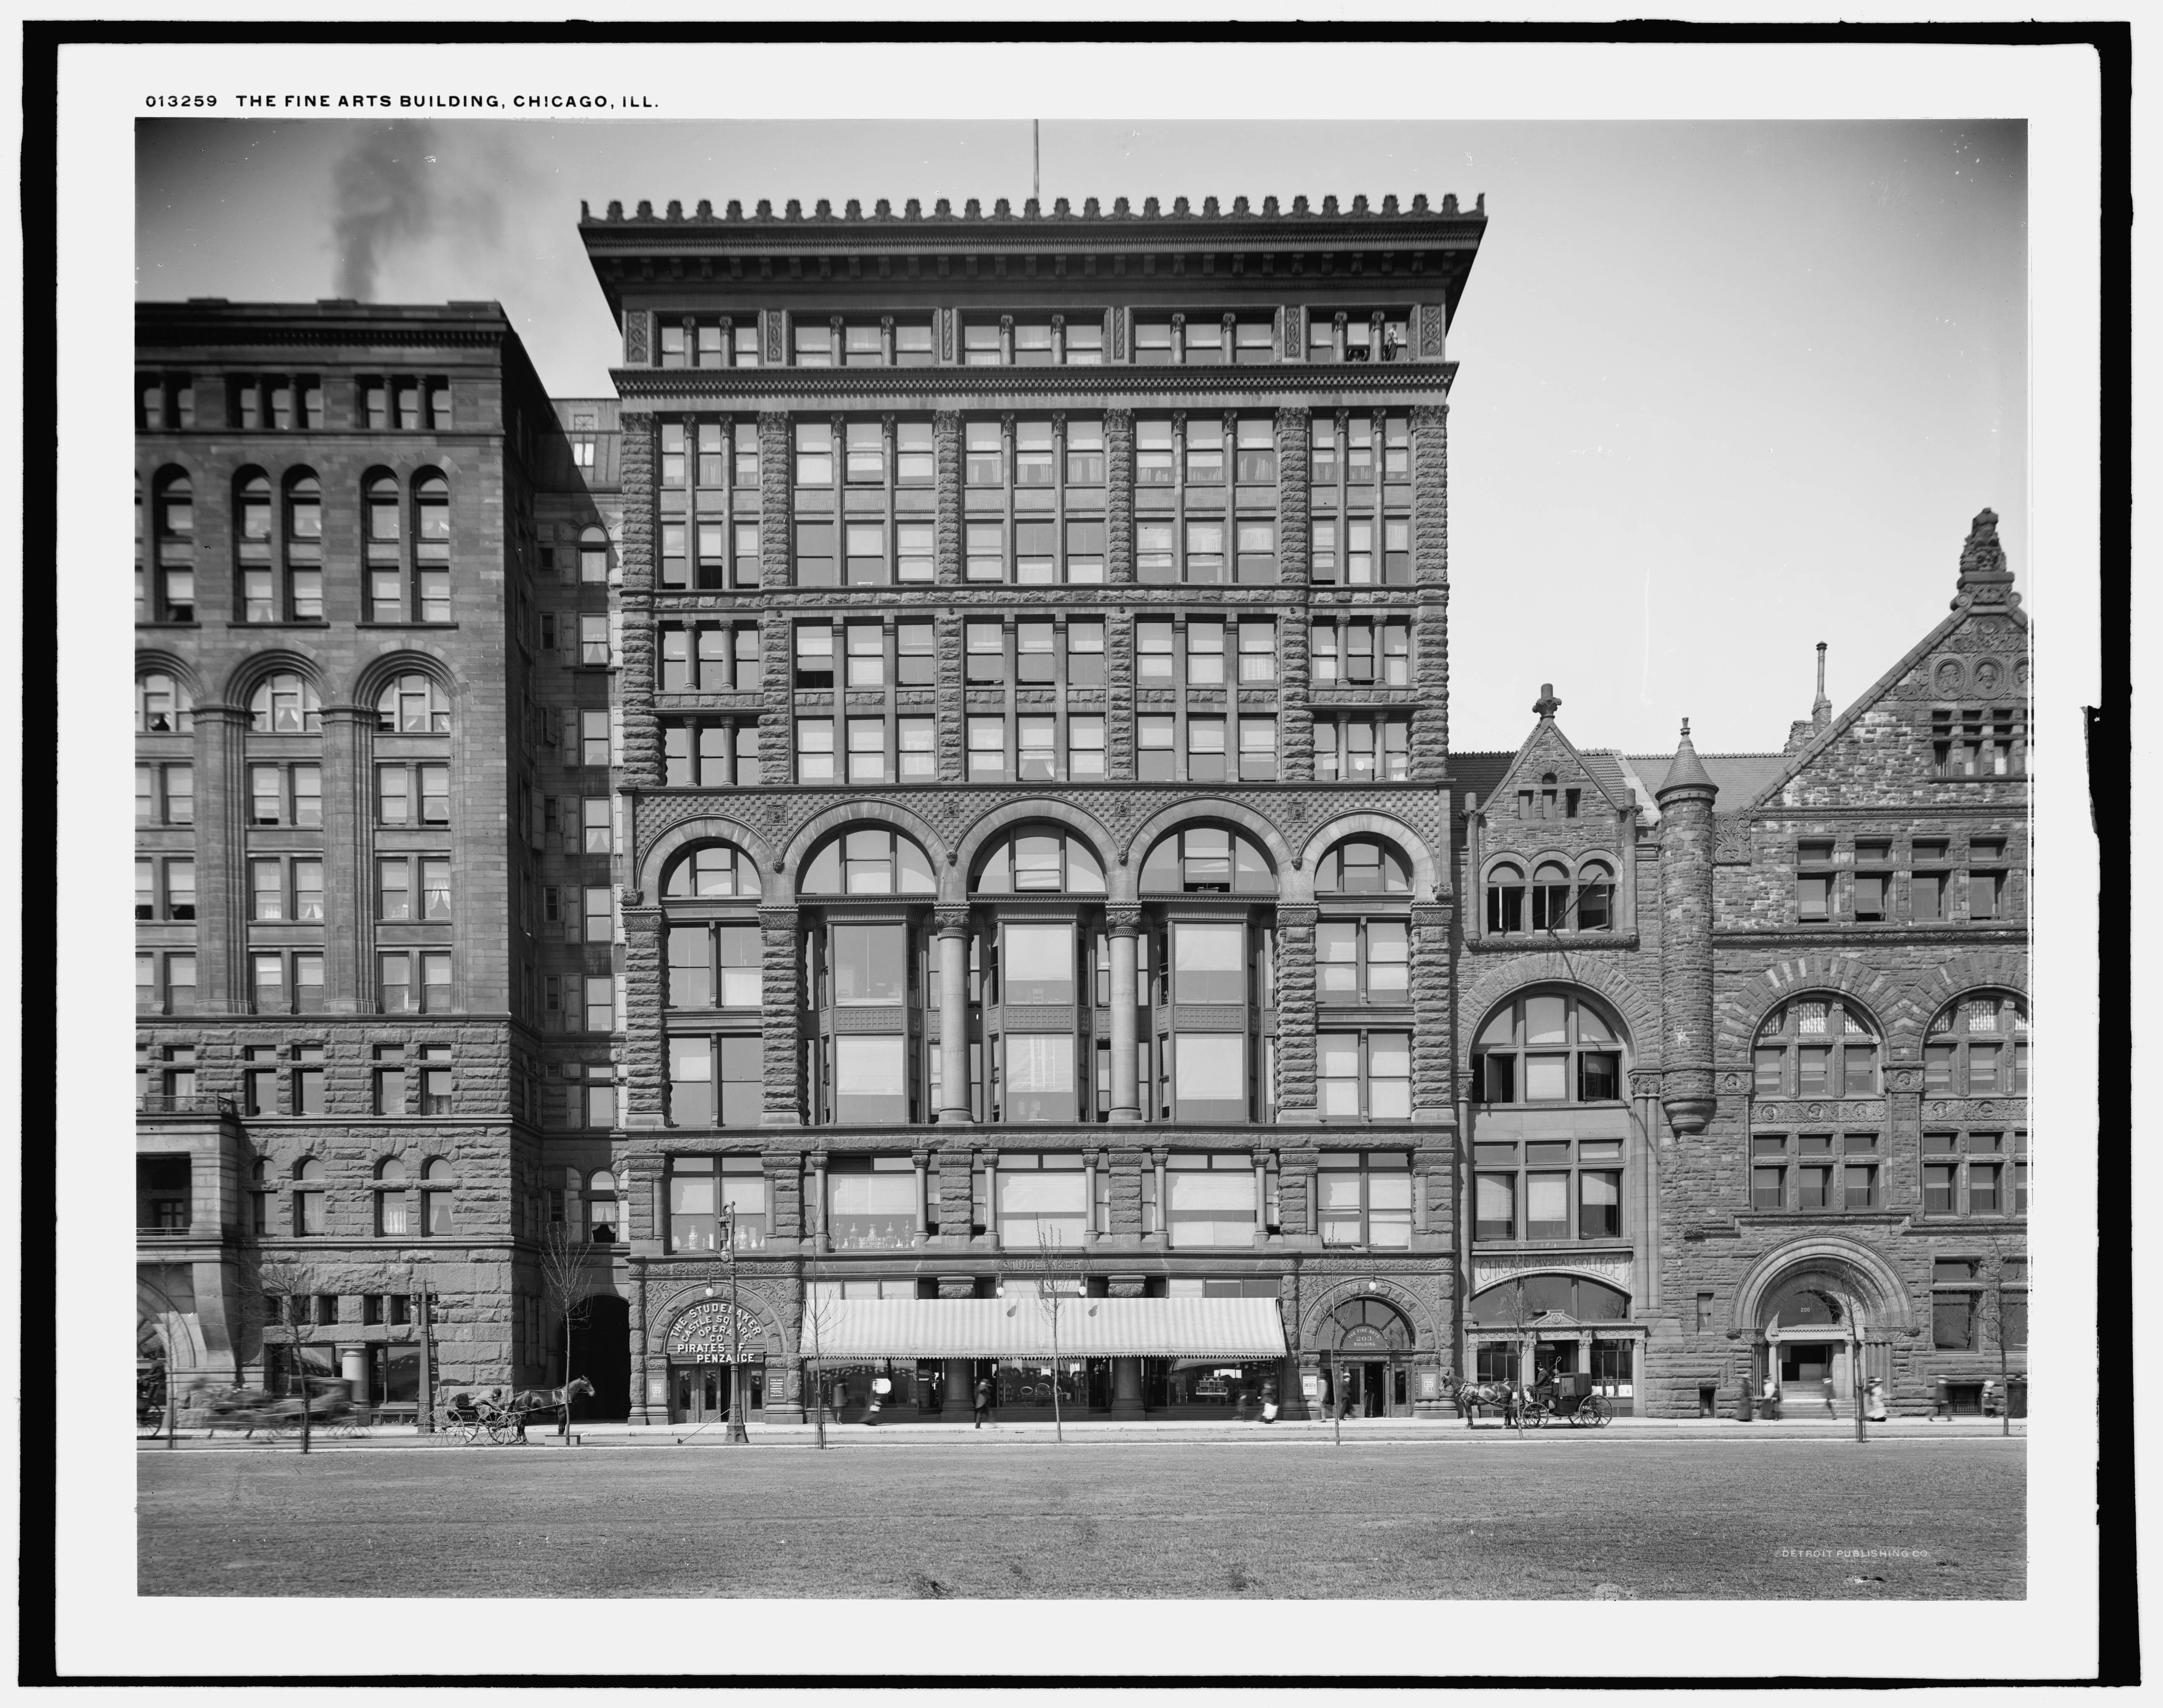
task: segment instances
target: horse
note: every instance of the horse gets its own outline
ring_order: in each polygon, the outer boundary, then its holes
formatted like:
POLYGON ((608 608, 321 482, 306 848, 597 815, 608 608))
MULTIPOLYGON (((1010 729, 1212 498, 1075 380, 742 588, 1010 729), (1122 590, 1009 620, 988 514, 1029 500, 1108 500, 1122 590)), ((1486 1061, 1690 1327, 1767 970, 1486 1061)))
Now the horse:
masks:
POLYGON ((553 1413, 567 1418, 568 1406, 582 1394, 591 1395, 596 1391, 589 1380, 579 1375, 564 1386, 551 1389, 518 1390, 512 1394, 508 1408, 514 1416, 517 1428, 517 1439, 522 1443, 526 1439, 526 1422, 530 1414, 553 1413))
POLYGON ((1475 1408, 1485 1408, 1500 1411, 1506 1423, 1513 1418, 1520 1402, 1513 1385, 1503 1382, 1452 1382, 1448 1392, 1469 1428, 1474 1426, 1475 1408))

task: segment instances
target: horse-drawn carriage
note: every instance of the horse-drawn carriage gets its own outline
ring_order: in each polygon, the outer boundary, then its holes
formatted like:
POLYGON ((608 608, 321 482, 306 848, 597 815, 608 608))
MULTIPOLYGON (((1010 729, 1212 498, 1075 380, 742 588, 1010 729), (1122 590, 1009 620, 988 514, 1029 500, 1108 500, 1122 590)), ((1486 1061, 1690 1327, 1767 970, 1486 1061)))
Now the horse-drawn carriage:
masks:
MULTIPOLYGON (((303 1399, 298 1395, 279 1396, 266 1390, 230 1388, 208 1394, 186 1421, 207 1429, 212 1436, 223 1430, 239 1430, 247 1439, 260 1434, 273 1439, 299 1436, 303 1428, 303 1399)), ((366 1418, 354 1407, 348 1387, 343 1382, 311 1377, 305 1423, 310 1433, 333 1436, 356 1436, 365 1433, 366 1418)))
POLYGON ((443 1412, 444 1433, 457 1435, 465 1443, 471 1445, 484 1439, 492 1444, 524 1444, 529 1421, 562 1416, 572 1402, 594 1391, 590 1381, 577 1376, 564 1388, 507 1391, 498 1387, 479 1394, 462 1391, 452 1392, 443 1412))
POLYGON ((1538 1429, 1553 1421, 1573 1427, 1604 1427, 1615 1415, 1611 1402, 1597 1392, 1591 1375, 1584 1371, 1554 1374, 1527 1390, 1506 1382, 1455 1384, 1451 1396, 1469 1428, 1474 1425, 1482 1410, 1497 1414, 1505 1425, 1538 1429))

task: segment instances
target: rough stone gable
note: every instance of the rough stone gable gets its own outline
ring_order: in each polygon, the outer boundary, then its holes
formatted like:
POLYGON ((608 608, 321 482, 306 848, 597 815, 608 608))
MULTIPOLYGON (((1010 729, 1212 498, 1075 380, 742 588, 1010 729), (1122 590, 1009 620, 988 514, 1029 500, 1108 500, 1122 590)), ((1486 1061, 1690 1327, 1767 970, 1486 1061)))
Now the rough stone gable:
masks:
POLYGON ((1482 805, 1485 812, 1485 853, 1563 850, 1575 854, 1613 845, 1616 811, 1632 803, 1626 793, 1610 788, 1608 779, 1575 748, 1554 720, 1553 712, 1560 704, 1548 685, 1534 708, 1541 717, 1482 805), (1577 791, 1577 811, 1574 818, 1568 811, 1570 791, 1577 791))

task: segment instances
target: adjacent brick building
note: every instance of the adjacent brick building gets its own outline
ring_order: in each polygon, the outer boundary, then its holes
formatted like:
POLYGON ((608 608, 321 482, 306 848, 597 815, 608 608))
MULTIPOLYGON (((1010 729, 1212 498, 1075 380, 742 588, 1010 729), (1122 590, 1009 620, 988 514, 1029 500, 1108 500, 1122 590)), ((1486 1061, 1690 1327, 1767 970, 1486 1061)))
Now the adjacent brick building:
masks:
MULTIPOLYGON (((149 1083, 142 1149, 234 1175, 270 1159, 269 1222, 221 1207, 230 1250, 290 1246, 369 1297, 377 1270, 448 1246, 360 1237, 384 1129, 181 1100, 237 1097, 250 1040, 294 1049, 301 1028, 254 1013, 236 970, 275 933, 235 912, 274 835, 223 816, 254 747, 202 747, 280 659, 354 700, 315 842, 357 875, 395 845, 453 860, 454 923, 385 933, 354 877, 324 886, 327 1097, 358 1098, 372 1050, 436 1037, 432 1012, 387 1032, 363 977, 375 943, 434 929, 451 947, 458 1125, 395 1116, 400 1140, 455 1165, 460 1267, 443 1376, 462 1382, 560 1380, 562 1343, 534 1304, 537 1241, 560 1224, 600 1237, 589 1316, 569 1348, 605 1414, 703 1421, 739 1397, 767 1417, 802 1415, 807 1358, 824 1362, 846 1416, 963 1414, 980 1379, 1008 1414, 1202 1415, 1254 1400, 1441 1416, 1453 1378, 1588 1371, 1619 1407, 1671 1415, 1874 1374, 1899 1410, 1969 1398, 2025 1331, 2025 625, 1986 512, 1967 546, 1952 614, 1843 716, 1821 703, 1776 755, 1626 755, 1572 744, 1550 687, 1517 754, 1453 754, 1448 739, 1447 329, 1485 226, 1484 208, 1351 205, 965 208, 609 211, 580 229, 624 338, 615 398, 544 404, 494 311, 145 310, 147 387, 296 365, 288 325, 323 346, 324 615, 272 650, 219 609, 220 655, 157 600, 164 482, 220 494, 271 453, 237 425, 144 427, 142 476, 153 519, 140 668, 193 687, 192 743, 144 724, 139 760, 196 753, 196 824, 144 828, 145 856, 188 847, 229 911, 142 926, 144 952, 224 957, 187 1016, 145 1020, 144 1047, 198 1052, 187 1093, 149 1083), (499 602, 451 631, 376 635, 341 608, 366 581, 361 493, 380 461, 411 482, 453 457, 453 598, 499 602), (369 692, 393 650, 432 659, 453 693, 454 823, 393 839, 361 823, 369 692), (377 354, 448 319, 495 365, 451 382, 456 443, 362 430, 370 373, 469 372, 446 353, 377 354), (335 1169, 322 1234, 288 1226, 303 1152, 335 1169)), ((146 1263, 190 1256, 197 1318, 219 1270, 204 1187, 186 1238, 144 1237, 146 1263)), ((195 572, 205 601, 247 598, 207 520, 195 572)), ((360 1360, 341 1319, 316 1338, 360 1360)))

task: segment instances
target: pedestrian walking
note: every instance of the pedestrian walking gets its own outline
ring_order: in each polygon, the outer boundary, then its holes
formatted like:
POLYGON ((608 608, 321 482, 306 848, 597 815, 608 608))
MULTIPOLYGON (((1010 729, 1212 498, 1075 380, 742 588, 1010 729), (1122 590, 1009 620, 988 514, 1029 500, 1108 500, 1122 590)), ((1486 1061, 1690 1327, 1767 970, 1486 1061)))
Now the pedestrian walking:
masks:
POLYGON ((1833 1382, 1829 1374, 1820 1379, 1820 1388, 1821 1397, 1829 1417, 1837 1419, 1838 1414, 1833 1382))
POLYGON ((867 1425, 875 1425, 887 1396, 891 1392, 891 1382, 887 1376, 881 1376, 873 1379, 870 1386, 870 1394, 867 1419, 867 1425))
POLYGON ((987 1376, 979 1376, 974 1387, 974 1428, 981 1429, 990 1411, 992 1395, 992 1385, 987 1376))
POLYGON ((1763 1415, 1768 1421, 1778 1421, 1780 1417, 1779 1402, 1780 1397, 1776 1378, 1768 1375, 1765 1383, 1762 1401, 1763 1415))
POLYGON ((1867 1385, 1866 1415, 1868 1422, 1886 1422, 1888 1415, 1883 1394, 1883 1385, 1881 1378, 1871 1377, 1867 1385))
POLYGON ((1278 1417, 1279 1408, 1276 1389, 1274 1383, 1265 1383, 1262 1392, 1261 1421, 1265 1423, 1273 1423, 1278 1417))

